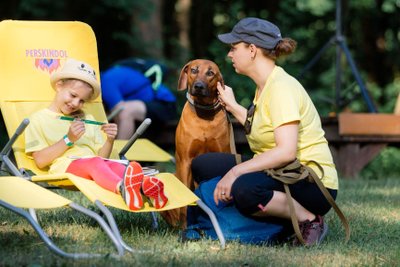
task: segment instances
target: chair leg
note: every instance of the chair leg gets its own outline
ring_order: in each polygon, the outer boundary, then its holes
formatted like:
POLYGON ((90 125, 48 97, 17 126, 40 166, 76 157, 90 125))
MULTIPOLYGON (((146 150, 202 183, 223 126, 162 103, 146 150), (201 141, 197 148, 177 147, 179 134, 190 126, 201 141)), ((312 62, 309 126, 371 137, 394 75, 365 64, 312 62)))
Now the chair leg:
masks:
POLYGON ((139 250, 135 249, 127 245, 123 240, 121 236, 120 232, 113 216, 109 209, 102 204, 98 199, 94 203, 106 217, 107 219, 108 224, 113 232, 115 237, 117 238, 119 242, 123 247, 126 250, 133 253, 145 253, 149 251, 139 250))
POLYGON ((44 242, 45 244, 50 250, 52 252, 59 256, 67 258, 78 259, 92 258, 105 257, 106 255, 99 254, 77 253, 69 253, 64 251, 54 244, 54 243, 47 235, 40 226, 31 215, 30 213, 20 208, 14 206, 4 201, 0 200, 0 205, 9 210, 25 218, 31 225, 39 236, 44 242))
POLYGON ((78 211, 83 213, 96 220, 106 233, 109 237, 116 247, 118 251, 118 255, 121 256, 125 253, 124 252, 123 247, 119 239, 115 234, 115 233, 101 216, 95 212, 92 211, 77 204, 73 202, 69 204, 70 207, 78 211))
POLYGON ((210 219, 212 223, 216 233, 220 242, 222 250, 223 249, 225 249, 225 242, 226 244, 225 238, 223 234, 217 219, 215 216, 215 215, 211 209, 201 200, 200 199, 197 201, 197 205, 205 212, 206 212, 210 219))
POLYGON ((31 208, 28 209, 30 215, 34 221, 38 223, 39 225, 39 223, 36 213, 35 209, 31 208))
POLYGON ((159 226, 158 221, 157 214, 155 212, 151 212, 152 220, 152 226, 153 230, 157 230, 159 226))
POLYGON ((135 251, 134 249, 128 246, 123 242, 120 232, 113 216, 107 207, 106 207, 99 201, 97 200, 94 202, 95 204, 105 216, 107 220, 108 224, 113 232, 115 237, 119 240, 118 241, 124 248, 125 249, 131 252, 135 251))

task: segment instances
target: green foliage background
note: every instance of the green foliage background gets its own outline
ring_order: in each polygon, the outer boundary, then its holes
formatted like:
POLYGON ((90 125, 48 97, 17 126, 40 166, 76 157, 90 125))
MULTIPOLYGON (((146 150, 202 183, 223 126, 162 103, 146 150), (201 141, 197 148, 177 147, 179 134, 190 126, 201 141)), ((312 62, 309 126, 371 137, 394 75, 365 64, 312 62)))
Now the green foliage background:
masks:
MULTIPOLYGON (((191 6, 188 11, 189 25, 189 48, 180 42, 179 16, 182 12, 182 1, 176 0, 76 0, 64 1, 42 0, 9 0, 0 2, 0 19, 38 20, 81 20, 91 25, 97 37, 100 63, 103 70, 116 60, 129 57, 154 58, 167 65, 171 71, 166 80, 169 87, 175 88, 181 67, 189 60, 195 58, 208 58, 215 61, 220 67, 224 76, 225 83, 234 88, 238 101, 246 107, 253 97, 254 85, 248 78, 236 74, 226 56, 229 48, 217 40, 216 35, 230 31, 234 24, 240 19, 247 16, 254 16, 270 20, 279 26, 284 37, 289 37, 298 41, 298 47, 295 53, 277 62, 294 76, 298 77, 306 65, 335 35, 337 25, 335 18, 337 1, 327 0, 276 0, 272 1, 240 0, 233 1, 227 0, 191 0, 191 6), (162 22, 162 35, 160 40, 153 41, 159 49, 155 50, 153 45, 145 41, 135 21, 148 23, 157 9, 162 22)), ((400 90, 400 2, 396 0, 342 0, 342 33, 360 73, 379 112, 392 113, 400 90)), ((321 116, 338 113, 344 109, 350 109, 356 112, 366 112, 367 107, 345 57, 341 57, 340 64, 343 70, 341 101, 335 100, 336 56, 336 44, 333 40, 314 66, 303 75, 301 81, 313 100, 321 116)), ((394 158, 398 158, 396 149, 386 151, 375 160, 377 166, 391 166, 394 158)), ((176 92, 179 100, 178 114, 185 100, 184 94, 176 92)), ((371 177, 379 174, 371 172, 363 174, 371 177)), ((389 168, 393 173, 399 173, 395 169, 389 168)))
MULTIPOLYGON (((226 82, 235 88, 240 102, 246 105, 252 97, 253 84, 246 78, 236 75, 226 57, 228 49, 217 40, 216 35, 229 31, 238 20, 247 16, 254 16, 271 20, 279 26, 284 36, 294 38, 298 43, 298 49, 294 54, 279 62, 291 75, 298 76, 314 55, 335 35, 336 25, 335 18, 337 1, 327 0, 282 0, 270 1, 242 0, 232 1, 192 0, 189 12, 189 36, 190 48, 185 48, 179 41, 178 15, 181 1, 173 0, 160 1, 156 0, 88 0, 84 1, 18 0, 10 0, 0 2, 0 19, 82 20, 92 26, 97 36, 101 67, 106 68, 114 61, 128 57, 151 58, 157 52, 146 49, 152 47, 142 39, 134 19, 145 22, 151 20, 151 14, 156 11, 155 4, 161 5, 161 10, 159 15, 162 19, 162 40, 157 41, 162 53, 157 59, 168 65, 172 71, 169 84, 174 89, 179 70, 189 59, 202 57, 209 58, 217 62, 223 71, 226 82)), ((379 112, 392 112, 400 86, 399 76, 400 54, 400 4, 398 0, 351 0, 342 2, 342 31, 352 54, 379 112)), ((335 42, 333 42, 313 68, 306 72, 301 81, 309 92, 322 116, 326 116, 330 112, 338 112, 347 107, 355 111, 366 111, 365 103, 359 95, 360 91, 344 56, 342 57, 343 77, 343 98, 339 103, 335 99, 335 42)))

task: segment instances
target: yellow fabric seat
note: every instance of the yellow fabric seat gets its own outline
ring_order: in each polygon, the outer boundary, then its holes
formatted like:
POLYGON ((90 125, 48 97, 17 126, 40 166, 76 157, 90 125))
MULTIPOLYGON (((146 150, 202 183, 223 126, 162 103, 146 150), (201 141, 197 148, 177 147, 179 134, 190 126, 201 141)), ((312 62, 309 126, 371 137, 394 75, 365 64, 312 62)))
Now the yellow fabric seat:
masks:
POLYGON ((173 175, 169 173, 161 173, 157 175, 157 178, 164 182, 165 188, 165 193, 169 199, 167 205, 161 209, 156 209, 152 207, 146 202, 143 209, 136 211, 130 211, 119 194, 116 194, 99 186, 91 180, 86 179, 67 173, 68 174, 53 175, 33 176, 31 181, 38 182, 50 182, 57 181, 63 185, 73 184, 78 189, 85 194, 85 195, 91 202, 100 201, 108 206, 132 212, 147 212, 168 210, 182 207, 182 203, 185 203, 185 206, 197 201, 197 197, 193 193, 187 194, 186 192, 188 189, 173 175))
MULTIPOLYGON (((140 138, 135 141, 131 147, 124 156, 130 160, 135 160, 141 162, 166 162, 173 161, 173 156, 166 152, 149 140, 145 138, 140 138)), ((126 142, 125 140, 115 140, 114 145, 114 151, 120 151, 125 146, 126 142)))
MULTIPOLYGON (((25 218, 30 224, 45 244, 53 253, 66 258, 80 259, 100 257, 105 257, 105 254, 89 253, 81 253, 83 252, 73 253, 67 252, 58 247, 44 231, 37 221, 36 213, 34 209, 44 209, 69 208, 88 216, 95 220, 108 236, 113 243, 119 254, 110 254, 114 257, 119 257, 123 255, 125 251, 119 236, 113 231, 108 223, 98 214, 86 208, 79 205, 64 197, 54 193, 38 185, 20 177, 12 176, 2 176, 0 179, 0 206, 5 208, 25 218), (24 211, 28 208, 30 212, 24 211)), ((3 160, 5 155, 1 155, 3 160)))
POLYGON ((0 199, 13 205, 22 208, 47 209, 51 209, 66 206, 71 203, 71 201, 59 195, 23 179, 16 177, 4 176, 0 178, 0 199), (20 197, 16 197, 17 194, 20 197))

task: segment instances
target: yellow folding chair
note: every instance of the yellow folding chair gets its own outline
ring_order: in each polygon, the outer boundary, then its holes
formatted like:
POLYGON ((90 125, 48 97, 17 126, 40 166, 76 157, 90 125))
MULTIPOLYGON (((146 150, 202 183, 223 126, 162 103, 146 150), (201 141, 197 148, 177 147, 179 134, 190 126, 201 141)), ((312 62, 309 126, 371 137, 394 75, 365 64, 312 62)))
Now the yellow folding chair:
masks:
POLYGON ((57 246, 43 230, 37 221, 36 213, 28 212, 24 209, 47 209, 51 209, 65 207, 69 207, 77 211, 87 215, 96 220, 104 230, 117 248, 119 254, 113 256, 122 256, 124 253, 124 249, 108 225, 100 215, 75 203, 68 199, 52 192, 24 179, 17 177, 4 176, 0 178, 0 206, 1 206, 23 217, 28 221, 48 248, 57 255, 68 258, 79 259, 98 257, 103 257, 108 256, 103 254, 83 253, 72 253, 66 252, 57 246))
MULTIPOLYGON (((62 187, 71 188, 76 188, 88 197, 106 216, 108 224, 123 248, 129 251, 134 251, 122 239, 113 217, 107 206, 129 211, 121 196, 100 187, 93 181, 81 178, 71 174, 49 174, 44 170, 38 169, 31 158, 27 157, 24 151, 24 138, 18 138, 19 135, 23 135, 23 130, 29 122, 27 118, 32 113, 49 105, 54 96, 54 91, 49 84, 49 74, 61 66, 67 57, 76 58, 87 62, 99 73, 96 38, 90 26, 82 22, 26 21, 19 21, 8 20, 0 22, 0 106, 11 144, 18 168, 14 166, 8 155, 8 150, 1 157, 2 163, 16 176, 24 176, 24 170, 31 170, 35 175, 28 177, 32 182, 45 182, 62 187)), ((206 211, 215 222, 216 231, 220 233, 220 242, 224 248, 225 242, 215 218, 210 210, 186 187, 173 175, 169 173, 161 173, 156 175, 164 184, 169 200, 165 207, 157 210, 146 203, 144 208, 137 212, 150 212, 174 209, 196 203, 206 211)), ((93 102, 85 104, 85 112, 91 114, 99 121, 106 121, 106 117, 100 96, 93 102)), ((146 146, 138 146, 136 141, 137 148, 139 154, 146 150, 146 146)))

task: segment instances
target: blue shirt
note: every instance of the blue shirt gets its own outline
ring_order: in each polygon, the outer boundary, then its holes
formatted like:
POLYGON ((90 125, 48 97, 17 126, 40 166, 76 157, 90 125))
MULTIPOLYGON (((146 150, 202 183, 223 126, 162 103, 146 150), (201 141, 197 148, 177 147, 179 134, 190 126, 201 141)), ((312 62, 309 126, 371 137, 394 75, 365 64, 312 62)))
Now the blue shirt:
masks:
POLYGON ((126 66, 115 66, 101 73, 101 80, 102 96, 103 102, 108 109, 112 109, 117 104, 122 101, 137 100, 141 100, 145 102, 157 101, 176 102, 176 97, 167 87, 162 84, 155 90, 153 89, 151 81, 141 73, 141 72, 126 66))

